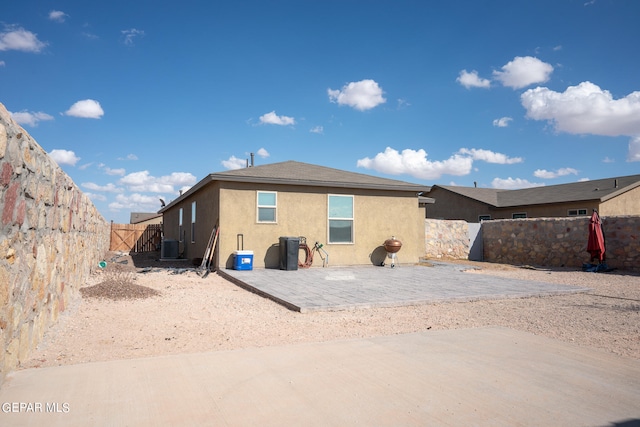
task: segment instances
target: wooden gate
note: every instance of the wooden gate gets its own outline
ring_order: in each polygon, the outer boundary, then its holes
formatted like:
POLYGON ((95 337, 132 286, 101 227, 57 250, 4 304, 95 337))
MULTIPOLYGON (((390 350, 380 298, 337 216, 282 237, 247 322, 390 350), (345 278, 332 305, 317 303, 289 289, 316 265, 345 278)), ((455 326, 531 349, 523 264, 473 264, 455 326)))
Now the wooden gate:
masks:
POLYGON ((152 224, 148 225, 136 224, 117 224, 111 223, 110 251, 133 252, 148 252, 158 250, 161 241, 162 229, 162 224, 152 224))

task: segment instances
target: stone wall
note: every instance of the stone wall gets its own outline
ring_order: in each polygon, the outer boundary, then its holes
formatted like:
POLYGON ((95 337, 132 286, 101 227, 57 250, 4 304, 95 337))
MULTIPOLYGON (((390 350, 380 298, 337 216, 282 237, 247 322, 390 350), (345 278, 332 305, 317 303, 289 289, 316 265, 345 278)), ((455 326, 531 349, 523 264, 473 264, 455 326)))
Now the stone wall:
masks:
POLYGON ((425 219, 425 258, 438 259, 446 258, 453 259, 467 259, 469 254, 469 230, 467 221, 457 220, 447 220, 425 219))
MULTIPOLYGON (((517 265, 529 265, 559 267, 574 267, 581 268, 582 264, 590 261, 590 255, 586 251, 588 236, 589 217, 579 217, 575 218, 539 218, 508 220, 496 220, 483 222, 482 227, 484 246, 484 261, 517 265)), ((627 270, 640 270, 640 216, 613 216, 602 218, 606 247, 606 262, 609 267, 627 270)))
POLYGON ((25 130, 15 123, 4 106, 0 104, 0 368, 0 384, 10 371, 17 367, 40 342, 45 332, 74 298, 79 297, 79 289, 105 254, 109 246, 109 225, 90 201, 25 130))
MULTIPOLYGON (((581 268, 583 263, 589 262, 590 255, 586 251, 588 236, 589 217, 575 217, 571 218, 536 218, 509 220, 494 220, 482 222, 483 261, 516 265, 530 265, 554 267, 570 267, 581 268)), ((640 216, 612 216, 602 217, 606 248, 606 262, 609 267, 632 271, 640 271, 640 216)), ((464 221, 439 220, 425 219, 425 257, 432 259, 448 258, 453 259, 468 259, 469 249, 468 224, 464 221)))

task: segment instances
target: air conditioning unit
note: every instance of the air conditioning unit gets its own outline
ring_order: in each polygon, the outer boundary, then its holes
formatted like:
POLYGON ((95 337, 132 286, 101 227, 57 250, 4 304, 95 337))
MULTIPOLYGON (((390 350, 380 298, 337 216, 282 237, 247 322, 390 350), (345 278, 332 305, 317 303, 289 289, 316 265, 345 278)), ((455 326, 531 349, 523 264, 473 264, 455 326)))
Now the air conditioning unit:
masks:
POLYGON ((161 248, 161 259, 177 259, 179 252, 179 241, 175 240, 166 239, 162 241, 161 248))

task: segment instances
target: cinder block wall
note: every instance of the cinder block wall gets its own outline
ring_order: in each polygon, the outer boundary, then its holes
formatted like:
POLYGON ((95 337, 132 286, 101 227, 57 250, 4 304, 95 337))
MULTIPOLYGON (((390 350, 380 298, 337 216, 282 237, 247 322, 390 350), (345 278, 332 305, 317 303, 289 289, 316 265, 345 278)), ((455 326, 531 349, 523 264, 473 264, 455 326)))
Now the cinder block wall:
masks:
POLYGON ((40 342, 46 330, 57 320, 58 316, 73 299, 79 296, 79 289, 109 249, 109 225, 90 201, 25 130, 15 123, 4 106, 0 104, 0 370, 0 385, 9 372, 17 367, 40 342))

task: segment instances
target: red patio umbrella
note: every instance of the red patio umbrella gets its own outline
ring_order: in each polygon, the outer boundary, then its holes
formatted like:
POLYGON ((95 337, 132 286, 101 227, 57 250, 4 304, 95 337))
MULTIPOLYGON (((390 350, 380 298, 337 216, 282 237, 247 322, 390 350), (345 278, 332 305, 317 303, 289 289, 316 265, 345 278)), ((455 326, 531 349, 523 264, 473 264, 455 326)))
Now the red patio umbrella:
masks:
POLYGON ((591 260, 597 258, 601 262, 605 260, 605 246, 604 235, 602 226, 602 222, 596 210, 594 210, 589 223, 589 230, 587 250, 591 255, 591 260))

